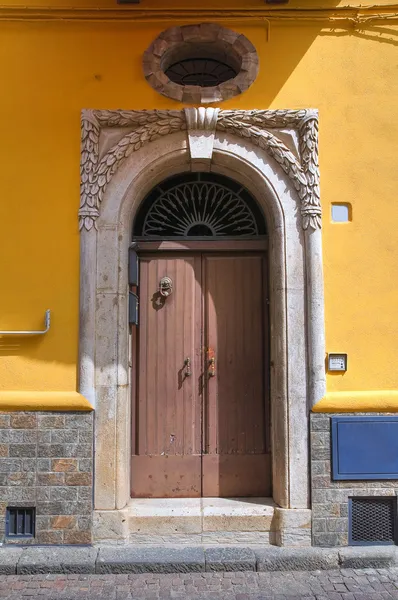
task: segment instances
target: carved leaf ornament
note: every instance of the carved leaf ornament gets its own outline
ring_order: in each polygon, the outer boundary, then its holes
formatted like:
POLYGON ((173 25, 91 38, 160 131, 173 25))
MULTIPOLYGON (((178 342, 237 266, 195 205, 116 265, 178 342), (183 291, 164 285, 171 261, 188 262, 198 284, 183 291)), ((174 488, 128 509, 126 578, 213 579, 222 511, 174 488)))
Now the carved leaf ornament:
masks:
MULTIPOLYGON (((81 164, 81 200, 79 214, 80 229, 91 230, 100 214, 101 205, 107 186, 118 169, 127 157, 155 139, 189 128, 185 111, 112 111, 95 110, 82 112, 81 164), (107 127, 129 127, 129 132, 101 158, 99 154, 99 141, 101 129, 107 127)), ((321 211, 319 185, 318 144, 318 120, 316 110, 274 110, 222 110, 215 112, 214 125, 216 131, 223 131, 249 140, 269 154, 280 166, 293 183, 300 200, 303 229, 317 229, 321 227, 321 211), (291 151, 271 130, 282 128, 295 129, 299 134, 300 161, 291 151)), ((193 109, 200 111, 213 109, 193 109)))

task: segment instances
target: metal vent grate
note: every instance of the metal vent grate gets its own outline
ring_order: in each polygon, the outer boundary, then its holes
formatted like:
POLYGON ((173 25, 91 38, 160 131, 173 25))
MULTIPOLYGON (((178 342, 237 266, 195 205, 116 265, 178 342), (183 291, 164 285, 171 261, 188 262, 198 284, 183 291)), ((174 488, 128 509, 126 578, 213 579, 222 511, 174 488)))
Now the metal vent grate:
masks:
POLYGON ((350 499, 350 506, 349 543, 353 545, 380 544, 391 544, 395 543, 396 535, 396 497, 357 497, 350 499))
POLYGON ((35 508, 14 508, 8 507, 6 513, 6 537, 18 537, 23 538, 35 536, 35 508))

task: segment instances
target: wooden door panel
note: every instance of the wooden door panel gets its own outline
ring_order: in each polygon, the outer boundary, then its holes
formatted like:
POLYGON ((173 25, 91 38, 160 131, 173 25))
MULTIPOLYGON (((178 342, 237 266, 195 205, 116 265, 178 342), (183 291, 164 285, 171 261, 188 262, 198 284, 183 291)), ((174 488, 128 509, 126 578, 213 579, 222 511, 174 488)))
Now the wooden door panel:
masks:
POLYGON ((204 255, 183 254, 180 250, 178 254, 149 255, 141 259, 140 278, 140 323, 137 333, 138 365, 136 403, 133 418, 132 497, 270 496, 270 456, 268 452, 268 384, 265 256, 261 253, 204 255), (158 292, 159 281, 164 275, 173 279, 173 293, 164 301, 158 292), (204 356, 215 357, 215 377, 207 377, 208 365, 203 363, 204 356), (184 362, 188 356, 191 360, 191 376, 187 378, 184 362), (207 396, 203 403, 203 390, 207 396))
POLYGON ((266 497, 271 495, 271 483, 270 478, 271 462, 269 454, 225 454, 221 455, 209 454, 202 457, 203 478, 202 489, 202 493, 203 497, 237 497, 242 496, 249 497, 266 497))
POLYGON ((201 496, 201 401, 197 383, 200 372, 201 298, 201 258, 191 256, 162 256, 142 258, 140 262, 140 318, 138 334, 138 384, 135 441, 132 459, 132 497, 168 497, 201 496), (173 293, 165 299, 158 292, 160 278, 169 276, 173 281, 173 293), (191 376, 187 376, 187 368, 184 362, 188 357, 191 362, 191 376))
POLYGON ((160 498, 183 497, 201 497, 201 482, 202 468, 200 455, 170 455, 161 456, 155 455, 132 456, 131 467, 133 475, 133 490, 132 497, 160 498))
POLYGON ((205 452, 203 459, 203 485, 204 495, 229 495, 239 496, 268 495, 270 486, 270 471, 267 453, 267 373, 265 353, 267 336, 265 319, 266 295, 265 260, 262 255, 247 254, 242 256, 227 255, 209 256, 205 258, 205 281, 206 345, 210 355, 215 357, 215 376, 208 379, 204 426, 205 452))

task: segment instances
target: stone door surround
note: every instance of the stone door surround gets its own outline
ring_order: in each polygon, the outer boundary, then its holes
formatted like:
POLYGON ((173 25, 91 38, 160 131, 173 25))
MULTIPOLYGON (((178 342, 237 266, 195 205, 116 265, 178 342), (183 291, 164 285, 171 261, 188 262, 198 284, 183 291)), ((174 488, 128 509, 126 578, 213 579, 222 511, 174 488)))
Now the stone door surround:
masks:
POLYGON ((84 110, 82 116, 81 205, 79 212, 81 235, 80 374, 80 391, 96 408, 95 434, 96 438, 95 507, 97 511, 118 511, 129 503, 130 426, 131 416, 130 371, 133 364, 128 323, 128 253, 134 216, 140 203, 151 188, 166 177, 191 170, 206 170, 226 175, 242 183, 257 199, 264 211, 268 223, 270 256, 271 396, 272 421, 273 499, 282 508, 306 509, 309 505, 308 410, 323 397, 325 392, 324 349, 324 315, 318 159, 318 124, 316 111, 221 110, 210 108, 191 108, 180 111, 122 111, 84 110))

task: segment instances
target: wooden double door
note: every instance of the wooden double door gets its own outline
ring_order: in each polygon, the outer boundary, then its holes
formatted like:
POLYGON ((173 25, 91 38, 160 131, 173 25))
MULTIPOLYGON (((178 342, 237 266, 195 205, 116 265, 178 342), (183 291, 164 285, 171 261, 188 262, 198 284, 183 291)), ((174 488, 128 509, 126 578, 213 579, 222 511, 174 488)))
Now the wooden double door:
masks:
POLYGON ((262 252, 179 252, 140 255, 139 326, 136 330, 133 353, 137 356, 135 390, 133 405, 133 431, 131 471, 131 492, 133 497, 228 497, 269 496, 271 480, 269 442, 268 342, 266 253, 262 252), (172 282, 166 280, 168 296, 162 296, 159 286, 165 276, 172 282))

